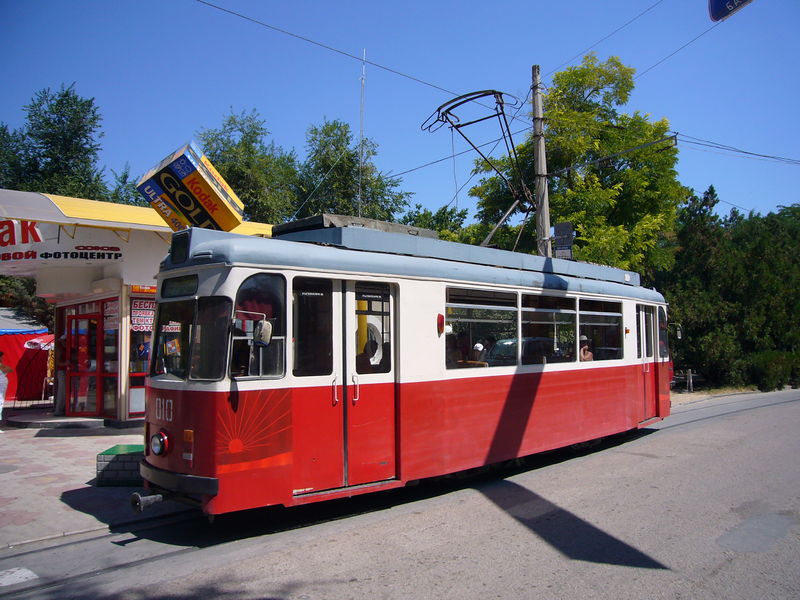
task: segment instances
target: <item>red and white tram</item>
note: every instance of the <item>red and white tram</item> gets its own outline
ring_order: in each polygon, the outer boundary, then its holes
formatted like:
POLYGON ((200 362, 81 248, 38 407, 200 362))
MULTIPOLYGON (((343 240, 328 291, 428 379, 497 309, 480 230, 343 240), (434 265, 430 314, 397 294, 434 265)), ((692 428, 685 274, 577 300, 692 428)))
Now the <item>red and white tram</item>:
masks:
POLYGON ((165 497, 196 503, 209 515, 269 505, 294 505, 402 486, 410 481, 451 473, 642 427, 669 414, 671 366, 667 342, 666 304, 659 292, 641 287, 637 274, 612 268, 451 243, 425 237, 424 230, 381 224, 381 231, 363 220, 327 216, 275 228, 272 240, 198 229, 176 233, 158 276, 158 305, 146 399, 145 454, 140 471, 152 496, 134 495, 139 508, 165 497))

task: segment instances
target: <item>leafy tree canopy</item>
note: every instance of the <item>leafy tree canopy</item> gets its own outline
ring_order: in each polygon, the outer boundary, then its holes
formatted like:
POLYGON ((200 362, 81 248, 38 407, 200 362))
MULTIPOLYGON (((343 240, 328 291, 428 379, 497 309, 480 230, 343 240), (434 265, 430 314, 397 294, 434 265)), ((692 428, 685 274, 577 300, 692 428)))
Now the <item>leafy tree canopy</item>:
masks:
POLYGON ((265 122, 257 111, 232 113, 225 118, 221 127, 217 129, 203 129, 197 135, 207 156, 243 202, 246 219, 266 223, 281 223, 289 218, 297 204, 298 162, 293 151, 285 151, 267 138, 269 134, 265 122))
POLYGON ((103 171, 98 165, 100 145, 99 140, 103 135, 100 128, 101 118, 99 110, 92 99, 81 98, 74 90, 74 84, 68 87, 62 86, 56 93, 48 88, 36 93, 30 104, 25 106, 26 122, 20 130, 11 132, 5 124, 0 125, 0 186, 25 191, 34 191, 101 200, 108 200, 108 189, 103 179, 103 171))
POLYGON ((800 205, 795 204, 764 216, 751 214, 746 217, 734 209, 727 217, 722 218, 713 213, 719 199, 712 185, 701 197, 693 194, 679 207, 677 222, 675 266, 670 270, 659 273, 655 281, 671 305, 671 320, 680 324, 684 332, 683 339, 675 344, 675 359, 678 367, 698 370, 712 383, 740 384, 754 381, 754 367, 765 353, 785 353, 800 361, 800 330, 795 323, 800 310, 800 299, 796 292, 800 283, 800 205))
POLYGON ((447 206, 443 206, 434 213, 428 209, 423 208, 421 204, 416 204, 414 209, 410 210, 402 216, 399 222, 404 224, 433 230, 438 232, 440 239, 451 241, 459 241, 459 233, 462 229, 468 214, 468 209, 459 210, 456 208, 451 208, 447 206))
MULTIPOLYGON (((641 271, 647 277, 657 269, 667 269, 673 262, 672 245, 666 242, 674 227, 676 208, 689 192, 678 183, 675 169, 677 150, 666 142, 644 146, 667 136, 667 120, 652 122, 642 113, 624 114, 621 110, 633 89, 633 69, 625 66, 615 56, 601 62, 591 53, 585 57, 582 64, 557 73, 544 100, 547 165, 549 174, 551 223, 570 221, 576 230, 575 258, 641 271)), ((469 192, 478 198, 480 224, 496 224, 513 201, 501 178, 495 176, 484 179, 469 192)), ((530 138, 517 148, 522 175, 530 188, 533 180, 533 142, 530 138)), ((533 249, 533 226, 520 239, 521 249, 533 249)), ((498 160, 508 177, 512 171, 508 160, 498 160)), ((513 235, 499 236, 501 247, 517 237, 513 235)), ((531 207, 520 206, 516 212, 522 213, 531 207)), ((477 169, 486 172, 488 166, 479 164, 477 169)))
POLYGON ((410 194, 399 190, 400 179, 381 174, 371 160, 377 153, 377 144, 366 138, 362 143, 354 142, 349 125, 339 120, 326 121, 320 126, 311 126, 307 133, 307 158, 300 168, 298 195, 300 203, 297 212, 297 218, 323 213, 347 214, 388 221, 394 221, 407 205, 410 194))

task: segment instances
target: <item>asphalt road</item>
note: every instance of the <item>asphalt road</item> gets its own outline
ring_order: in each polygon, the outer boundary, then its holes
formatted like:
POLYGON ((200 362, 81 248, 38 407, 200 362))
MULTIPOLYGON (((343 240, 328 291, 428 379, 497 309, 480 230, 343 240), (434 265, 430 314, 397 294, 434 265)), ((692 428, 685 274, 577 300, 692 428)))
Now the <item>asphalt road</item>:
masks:
POLYGON ((20 584, 3 588, 0 597, 31 598, 245 598, 249 599, 430 598, 692 598, 800 598, 800 390, 738 395, 677 406, 669 419, 634 435, 621 436, 580 452, 566 450, 535 457, 502 471, 434 482, 367 497, 291 509, 274 508, 225 516, 210 524, 200 517, 105 535, 67 538, 57 545, 34 545, 0 555, 0 569, 20 568, 20 584), (26 571, 36 578, 22 579, 26 571))

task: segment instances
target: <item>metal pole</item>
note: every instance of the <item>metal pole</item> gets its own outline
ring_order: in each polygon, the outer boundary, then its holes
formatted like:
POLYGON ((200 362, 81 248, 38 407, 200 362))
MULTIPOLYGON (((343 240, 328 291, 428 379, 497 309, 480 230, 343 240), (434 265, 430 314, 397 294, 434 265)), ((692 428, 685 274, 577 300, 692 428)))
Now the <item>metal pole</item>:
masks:
POLYGON ((536 229, 538 254, 547 257, 552 257, 552 253, 550 237, 550 225, 547 170, 545 152, 545 143, 543 131, 543 108, 540 79, 540 68, 537 64, 532 69, 533 89, 532 93, 534 132, 534 162, 535 184, 536 214, 536 229))

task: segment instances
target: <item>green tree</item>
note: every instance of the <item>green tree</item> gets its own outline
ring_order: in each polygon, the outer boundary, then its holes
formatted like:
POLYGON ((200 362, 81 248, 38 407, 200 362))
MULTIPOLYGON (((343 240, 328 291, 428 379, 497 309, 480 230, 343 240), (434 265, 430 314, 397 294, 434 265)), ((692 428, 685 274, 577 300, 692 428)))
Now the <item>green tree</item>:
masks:
POLYGON ((421 204, 416 204, 414 209, 410 210, 401 218, 399 222, 404 224, 433 230, 439 233, 440 239, 451 241, 459 241, 459 233, 462 229, 468 214, 468 209, 463 209, 451 208, 447 206, 443 206, 434 213, 428 209, 423 208, 421 204))
POLYGON ((150 206, 149 201, 143 197, 136 187, 137 180, 130 175, 130 166, 126 163, 121 172, 118 173, 112 169, 113 181, 113 186, 109 191, 105 199, 110 202, 114 203, 138 206, 150 206))
POLYGON ((700 369, 704 375, 713 379, 720 377, 715 383, 726 382, 731 376, 730 366, 742 353, 736 341, 733 329, 725 326, 733 319, 732 305, 721 297, 716 276, 731 251, 723 220, 714 213, 719 200, 712 185, 700 198, 692 193, 678 210, 675 246, 677 253, 673 268, 658 275, 655 282, 670 304, 670 320, 680 325, 684 333, 682 341, 675 341, 673 358, 679 368, 700 369))
MULTIPOLYGON (((142 199, 136 191, 127 164, 120 174, 114 173, 114 187, 109 188, 98 165, 102 133, 100 112, 93 99, 79 97, 73 86, 62 86, 57 92, 47 88, 36 93, 29 104, 25 106, 26 120, 20 129, 11 131, 5 123, 0 123, 0 187, 5 188, 124 203, 142 204, 142 199)), ((0 302, 8 306, 17 306, 27 314, 52 328, 52 307, 35 295, 33 280, 10 277, 0 277, 0 302)))
POLYGON ((673 269, 657 274, 656 283, 670 303, 671 320, 680 324, 685 336, 674 344, 676 366, 698 370, 712 384, 733 384, 754 383, 767 388, 789 380, 793 363, 796 369, 800 347, 800 330, 796 325, 796 317, 800 312, 800 299, 796 293, 800 280, 800 205, 785 207, 765 216, 751 214, 746 217, 734 209, 723 219, 713 212, 719 200, 712 185, 701 197, 693 194, 679 207, 675 240, 676 258, 673 269), (768 386, 764 383, 765 370, 781 370, 768 386))
POLYGON ((92 99, 81 98, 74 90, 74 85, 67 87, 62 86, 56 93, 47 88, 36 93, 30 104, 25 106, 26 122, 19 131, 10 132, 5 124, 0 125, 0 180, 4 187, 26 191, 32 191, 101 200, 107 199, 108 189, 103 178, 103 171, 98 165, 100 147, 99 140, 103 135, 100 129, 101 118, 99 110, 92 99))
MULTIPOLYGON (((544 100, 545 128, 550 191, 550 222, 571 221, 576 231, 575 258, 640 271, 649 279, 656 270, 669 268, 673 259, 673 245, 668 242, 673 230, 676 208, 689 192, 678 183, 675 169, 677 150, 666 142, 646 146, 667 136, 667 120, 652 122, 642 113, 624 114, 620 109, 627 103, 633 87, 633 69, 625 66, 615 56, 601 62, 591 53, 584 58, 582 64, 557 73, 544 100)), ((469 192, 478 198, 479 222, 485 225, 496 224, 513 201, 502 180, 495 176, 484 179, 469 192)), ((532 187, 534 169, 532 138, 517 147, 522 178, 532 187)), ((533 226, 527 225, 520 242, 523 249, 533 249, 533 226)), ((506 235, 500 232, 500 245, 504 247, 518 236, 513 227, 506 227, 506 235)), ((511 165, 506 158, 498 162, 507 177, 511 178, 511 165)), ((531 207, 521 206, 514 212, 523 213, 531 207)), ((478 169, 485 172, 488 166, 479 163, 478 169)))
POLYGON ((365 138, 359 154, 359 143, 354 141, 349 125, 339 120, 326 121, 320 126, 312 126, 307 133, 307 157, 300 170, 298 197, 300 203, 296 216, 301 217, 322 213, 329 213, 359 216, 393 222, 397 216, 407 205, 408 193, 397 190, 401 180, 382 174, 371 161, 377 153, 377 144, 365 138))
POLYGON ((22 314, 45 326, 53 332, 54 318, 53 306, 35 295, 36 287, 35 280, 28 278, 0 276, 0 306, 14 307, 22 314))
POLYGON ((294 152, 285 151, 271 141, 267 143, 268 131, 264 121, 254 109, 248 113, 231 114, 225 118, 220 128, 203 130, 198 133, 198 137, 207 156, 242 201, 246 220, 267 223, 281 223, 290 217, 297 203, 298 165, 294 152))

